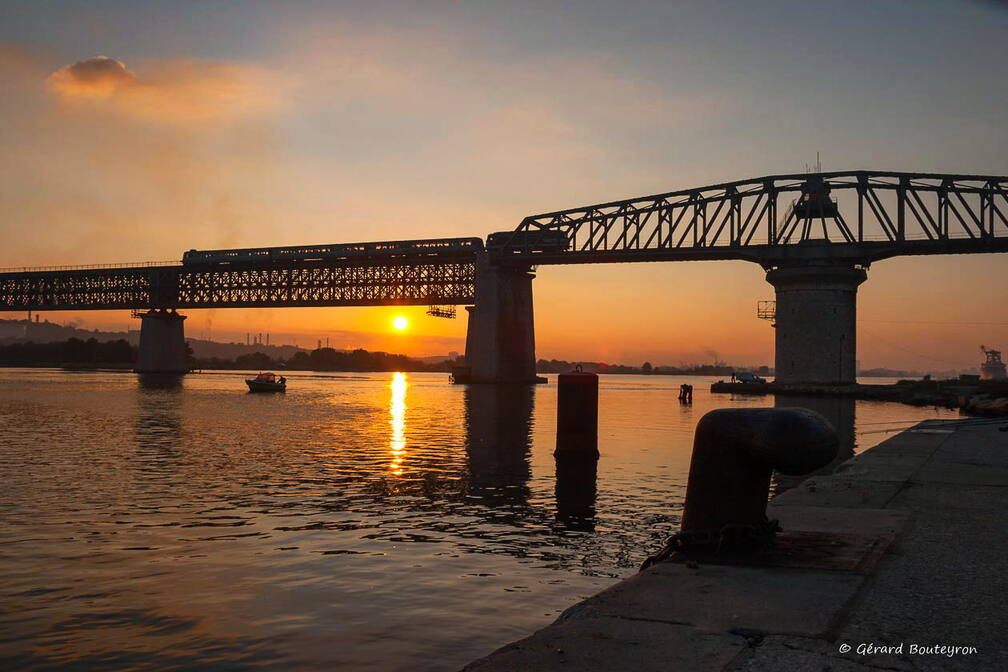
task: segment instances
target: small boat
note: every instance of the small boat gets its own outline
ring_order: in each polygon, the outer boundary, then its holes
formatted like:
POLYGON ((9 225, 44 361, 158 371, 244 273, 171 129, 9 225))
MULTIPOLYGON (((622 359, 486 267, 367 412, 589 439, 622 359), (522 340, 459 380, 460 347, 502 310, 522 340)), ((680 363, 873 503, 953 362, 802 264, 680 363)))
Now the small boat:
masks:
POLYGON ((471 378, 471 371, 469 367, 460 365, 450 366, 449 382, 453 384, 466 384, 470 382, 471 378))
POLYGON ((285 392, 286 388, 286 377, 278 377, 272 373, 260 373, 254 378, 245 380, 250 392, 285 392))

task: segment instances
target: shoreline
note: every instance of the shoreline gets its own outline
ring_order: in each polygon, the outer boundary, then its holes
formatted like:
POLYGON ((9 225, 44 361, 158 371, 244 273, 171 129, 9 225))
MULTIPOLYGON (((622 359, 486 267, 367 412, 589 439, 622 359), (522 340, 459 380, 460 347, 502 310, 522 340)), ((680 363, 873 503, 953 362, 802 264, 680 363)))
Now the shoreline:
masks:
POLYGON ((833 474, 813 476, 771 500, 767 516, 781 520, 781 548, 743 565, 695 561, 657 564, 566 610, 553 624, 465 666, 465 672, 528 670, 743 670, 755 672, 785 669, 912 669, 923 660, 942 669, 1003 669, 1008 658, 1008 647, 1003 636, 1008 620, 1000 602, 1005 582, 1002 566, 1007 543, 1000 532, 1003 499, 1008 493, 1008 435, 1001 420, 925 421, 840 464, 833 474))
POLYGON ((965 415, 1008 415, 1008 381, 914 380, 902 380, 894 384, 809 384, 747 383, 719 381, 711 384, 710 391, 715 394, 722 393, 733 394, 818 397, 845 397, 860 400, 893 402, 916 406, 931 406, 958 409, 965 415))

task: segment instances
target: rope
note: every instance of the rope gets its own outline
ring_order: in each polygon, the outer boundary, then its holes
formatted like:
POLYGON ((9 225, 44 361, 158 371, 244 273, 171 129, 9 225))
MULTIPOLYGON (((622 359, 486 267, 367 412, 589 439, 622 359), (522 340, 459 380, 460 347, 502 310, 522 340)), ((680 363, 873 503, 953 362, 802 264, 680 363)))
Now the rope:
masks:
POLYGON ((773 546, 776 540, 776 533, 781 530, 777 520, 769 520, 764 517, 764 522, 755 525, 741 524, 728 524, 717 530, 684 530, 670 537, 659 552, 645 559, 638 571, 642 571, 657 563, 669 560, 676 553, 703 552, 716 554, 729 553, 749 553, 761 551, 773 546))

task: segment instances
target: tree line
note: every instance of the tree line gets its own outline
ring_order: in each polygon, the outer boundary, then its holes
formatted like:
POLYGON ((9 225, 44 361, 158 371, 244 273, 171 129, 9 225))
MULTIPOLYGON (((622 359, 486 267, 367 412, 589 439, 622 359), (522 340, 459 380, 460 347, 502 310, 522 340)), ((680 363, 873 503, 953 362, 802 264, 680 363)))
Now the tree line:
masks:
MULTIPOLYGON (((186 349, 189 366, 194 369, 226 369, 259 370, 276 369, 322 371, 447 371, 446 363, 430 364, 402 355, 362 350, 343 351, 323 347, 310 352, 300 350, 287 360, 275 359, 262 352, 247 353, 232 359, 196 357, 187 342, 186 349)), ((71 338, 65 341, 49 342, 19 342, 0 344, 0 366, 77 365, 134 365, 139 349, 123 339, 101 342, 93 338, 87 339, 71 338)))
POLYGON ((678 375, 729 375, 739 369, 722 363, 714 364, 683 365, 679 367, 660 365, 655 367, 649 362, 644 362, 640 367, 618 364, 611 364, 591 362, 574 362, 553 359, 549 360, 541 359, 537 362, 537 373, 565 373, 573 370, 579 364, 584 372, 616 374, 639 374, 644 375, 655 374, 678 375))
POLYGON ((326 347, 309 351, 299 351, 287 360, 274 359, 262 352, 257 352, 241 355, 232 360, 217 358, 192 358, 192 367, 198 369, 233 369, 256 370, 278 369, 316 371, 408 371, 412 372, 433 371, 447 371, 447 366, 443 363, 430 365, 418 360, 403 355, 369 351, 361 349, 346 351, 326 347))
POLYGON ((87 339, 71 338, 65 341, 37 343, 33 342, 20 342, 0 344, 0 364, 10 366, 48 364, 130 364, 136 360, 137 349, 124 339, 101 342, 93 338, 87 339))
MULTIPOLYGON (((431 364, 403 355, 369 351, 362 349, 347 351, 325 347, 309 351, 299 351, 287 360, 275 359, 260 351, 241 355, 233 359, 195 357, 188 342, 186 348, 190 366, 195 369, 282 370, 329 371, 447 371, 455 362, 448 361, 431 364)), ((40 343, 24 342, 0 344, 0 366, 59 365, 65 364, 84 365, 132 365, 136 360, 138 349, 123 339, 101 342, 93 338, 87 339, 71 338, 65 341, 40 343)), ((653 366, 649 361, 638 367, 614 364, 539 359, 537 363, 538 373, 560 373, 572 371, 579 363, 586 372, 621 374, 667 374, 728 375, 736 370, 723 364, 685 365, 681 367, 653 366)))

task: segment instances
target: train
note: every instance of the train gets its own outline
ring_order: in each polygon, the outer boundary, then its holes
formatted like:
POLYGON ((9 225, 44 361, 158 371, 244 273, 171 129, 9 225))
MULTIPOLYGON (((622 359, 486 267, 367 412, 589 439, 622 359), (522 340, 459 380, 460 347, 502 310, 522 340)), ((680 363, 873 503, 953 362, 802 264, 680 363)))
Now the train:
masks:
POLYGON ((292 262, 402 258, 416 258, 442 256, 458 253, 476 252, 484 249, 483 241, 478 237, 460 238, 391 241, 307 246, 288 246, 261 248, 202 250, 193 249, 183 253, 182 265, 222 265, 252 263, 292 262))
POLYGON ((522 231, 512 231, 493 233, 487 237, 487 251, 503 251, 515 254, 523 254, 528 252, 539 253, 556 253, 566 251, 569 245, 569 237, 565 231, 556 229, 531 229, 522 231))

